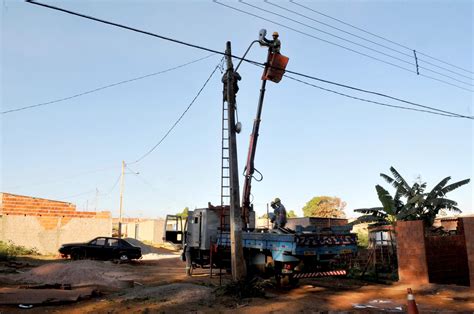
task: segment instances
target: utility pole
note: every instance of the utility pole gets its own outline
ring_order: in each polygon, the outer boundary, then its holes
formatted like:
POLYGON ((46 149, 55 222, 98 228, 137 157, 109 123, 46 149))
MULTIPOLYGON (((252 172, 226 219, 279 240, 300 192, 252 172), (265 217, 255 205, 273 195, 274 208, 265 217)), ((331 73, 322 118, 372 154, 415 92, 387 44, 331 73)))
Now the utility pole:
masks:
POLYGON ((242 225, 243 225, 240 206, 239 179, 236 138, 235 119, 235 106, 236 106, 234 86, 234 72, 232 60, 231 45, 230 40, 226 44, 226 57, 227 65, 226 78, 225 82, 227 95, 228 109, 229 159, 230 175, 230 227, 231 249, 231 262, 232 276, 234 281, 239 281, 245 279, 246 275, 246 264, 243 256, 242 237, 242 225))
POLYGON ((125 161, 122 161, 121 181, 120 192, 119 219, 119 228, 118 232, 119 234, 119 238, 122 238, 122 217, 123 199, 124 183, 125 161))
POLYGON ((95 208, 94 211, 97 211, 99 199, 99 191, 97 187, 96 188, 95 204, 95 208))

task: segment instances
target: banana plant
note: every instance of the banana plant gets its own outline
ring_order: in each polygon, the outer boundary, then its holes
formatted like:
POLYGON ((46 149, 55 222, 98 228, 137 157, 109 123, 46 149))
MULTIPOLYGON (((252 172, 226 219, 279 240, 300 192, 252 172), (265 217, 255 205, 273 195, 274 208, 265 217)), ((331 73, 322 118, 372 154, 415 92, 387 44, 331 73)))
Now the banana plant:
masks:
POLYGON ((395 188, 395 193, 393 198, 381 185, 376 185, 376 191, 382 207, 355 209, 356 212, 365 214, 352 223, 355 224, 362 223, 389 224, 393 225, 397 220, 423 220, 426 227, 431 227, 436 217, 442 209, 460 213, 461 211, 457 206, 457 202, 446 198, 446 194, 470 182, 470 179, 466 179, 447 185, 452 177, 447 177, 442 180, 429 192, 425 192, 427 186, 426 182, 415 182, 411 187, 393 166, 390 169, 392 176, 381 173, 381 177, 395 188))

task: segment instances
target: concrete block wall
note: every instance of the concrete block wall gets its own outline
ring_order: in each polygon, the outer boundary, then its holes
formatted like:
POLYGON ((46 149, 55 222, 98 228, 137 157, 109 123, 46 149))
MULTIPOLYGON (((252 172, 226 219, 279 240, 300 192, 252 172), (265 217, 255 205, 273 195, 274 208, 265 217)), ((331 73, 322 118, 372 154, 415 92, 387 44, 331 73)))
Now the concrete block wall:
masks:
POLYGON ((429 283, 428 272, 423 222, 421 221, 399 221, 396 226, 397 240, 397 252, 398 262, 399 280, 402 282, 420 284, 425 284, 429 283))
POLYGON ((61 244, 69 242, 80 242, 87 241, 98 236, 110 236, 112 229, 112 221, 110 212, 84 212, 76 211, 76 206, 71 203, 11 194, 7 193, 0 193, 0 241, 11 241, 16 244, 32 248, 36 248, 40 253, 47 254, 56 253, 61 244))
POLYGON ((137 240, 150 242, 155 244, 159 244, 163 243, 164 227, 165 219, 154 219, 142 220, 140 221, 124 223, 123 222, 122 229, 126 237, 137 239, 137 240))
POLYGON ((474 289, 474 217, 465 217, 467 218, 462 218, 464 233, 466 243, 466 247, 468 262, 470 285, 471 289, 474 289))

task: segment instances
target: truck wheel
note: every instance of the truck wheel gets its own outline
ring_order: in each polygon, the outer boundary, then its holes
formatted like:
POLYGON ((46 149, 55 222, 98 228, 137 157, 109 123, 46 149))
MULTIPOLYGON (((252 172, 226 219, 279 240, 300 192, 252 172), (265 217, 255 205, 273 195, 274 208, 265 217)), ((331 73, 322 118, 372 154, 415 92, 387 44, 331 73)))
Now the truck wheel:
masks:
POLYGON ((294 278, 293 275, 283 275, 279 274, 281 275, 275 275, 277 286, 279 288, 292 288, 296 287, 299 281, 299 279, 298 278, 294 278))

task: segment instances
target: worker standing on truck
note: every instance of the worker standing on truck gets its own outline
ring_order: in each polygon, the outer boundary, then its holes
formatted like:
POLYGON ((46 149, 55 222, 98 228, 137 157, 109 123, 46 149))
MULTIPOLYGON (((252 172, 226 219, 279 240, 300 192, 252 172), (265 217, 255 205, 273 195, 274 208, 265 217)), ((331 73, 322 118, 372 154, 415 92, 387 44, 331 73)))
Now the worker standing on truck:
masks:
POLYGON ((270 48, 271 53, 276 54, 280 54, 281 45, 281 41, 278 39, 279 35, 279 33, 277 32, 273 32, 272 36, 273 38, 273 40, 269 40, 265 38, 262 39, 264 40, 260 42, 262 45, 267 46, 270 48))
POLYGON ((271 206, 274 210, 274 215, 271 220, 273 224, 273 229, 284 228, 287 222, 287 217, 286 210, 280 199, 277 197, 271 202, 271 206))

